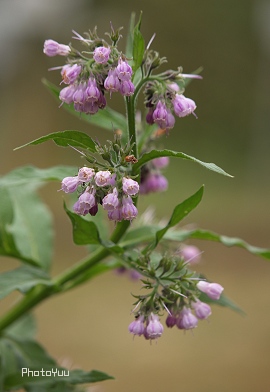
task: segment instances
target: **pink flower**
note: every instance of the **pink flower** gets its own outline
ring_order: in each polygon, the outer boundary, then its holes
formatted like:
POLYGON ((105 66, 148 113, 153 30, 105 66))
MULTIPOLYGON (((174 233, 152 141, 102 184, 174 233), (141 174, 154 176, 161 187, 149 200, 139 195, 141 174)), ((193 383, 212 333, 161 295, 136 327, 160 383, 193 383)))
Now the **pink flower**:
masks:
POLYGON ((219 299, 221 294, 224 289, 220 284, 216 283, 209 283, 205 281, 199 281, 197 284, 197 288, 201 291, 205 293, 210 298, 214 300, 218 300, 219 299))
POLYGON ((158 126, 162 129, 166 129, 166 127, 168 119, 168 110, 166 106, 162 101, 158 101, 158 102, 155 109, 153 113, 153 118, 154 122, 158 124, 158 126))
POLYGON ((94 177, 95 173, 94 169, 86 167, 81 167, 83 168, 80 168, 78 173, 78 177, 81 182, 88 182, 94 177))
POLYGON ((144 324, 144 316, 140 316, 132 322, 129 326, 128 328, 130 333, 134 333, 132 334, 136 335, 140 336, 144 334, 145 327, 144 324))
POLYGON ((74 176, 76 177, 65 177, 62 181, 62 185, 61 190, 62 190, 66 193, 72 193, 77 190, 78 187, 81 182, 78 177, 79 176, 74 176))
POLYGON ((97 86, 96 81, 95 79, 91 78, 88 81, 87 87, 85 93, 86 97, 86 101, 92 102, 96 102, 99 100, 100 96, 100 91, 97 86))
POLYGON ((158 315, 151 313, 151 314, 148 319, 148 323, 144 333, 145 338, 148 339, 155 339, 159 338, 162 334, 164 329, 162 324, 160 323, 158 315))
POLYGON ((192 113, 193 113, 196 108, 196 104, 195 103, 192 99, 186 98, 183 94, 179 95, 180 94, 176 94, 174 99, 172 101, 174 109, 175 114, 179 117, 184 117, 192 113))
POLYGON ((106 47, 105 47, 101 46, 103 47, 98 47, 94 50, 93 57, 96 63, 102 64, 107 63, 108 60, 110 55, 111 49, 106 47))
POLYGON ((61 73, 63 80, 65 84, 70 84, 76 81, 77 78, 81 71, 81 66, 76 64, 72 65, 68 64, 64 66, 63 67, 61 73))
POLYGON ((192 329, 196 327, 198 323, 198 319, 192 314, 190 309, 185 307, 184 307, 180 313, 178 318, 177 319, 176 324, 179 329, 186 329, 184 330, 192 329))
POLYGON ((212 313, 211 308, 208 304, 205 303, 200 301, 197 298, 196 302, 192 302, 191 305, 194 310, 196 315, 198 319, 204 319, 208 318, 211 314, 212 313))
POLYGON ((119 206, 118 192, 116 188, 114 188, 112 193, 108 193, 102 200, 102 207, 105 209, 103 210, 111 211, 115 209, 119 206))
POLYGON ((127 220, 133 220, 138 215, 138 211, 132 200, 130 196, 129 196, 122 198, 122 210, 121 208, 122 215, 122 219, 127 220))
POLYGON ((80 215, 85 215, 89 213, 92 208, 96 205, 96 203, 94 195, 86 190, 79 198, 77 202, 74 204, 73 208, 74 212, 80 215))
POLYGON ((107 77, 104 82, 104 85, 105 89, 111 92, 116 92, 120 90, 120 82, 117 76, 115 69, 110 69, 110 70, 107 77))
POLYGON ((117 73, 118 77, 121 81, 128 81, 131 79, 132 73, 132 69, 131 67, 127 62, 120 59, 116 68, 117 73))
POLYGON ((61 101, 66 103, 69 104, 73 103, 73 96, 76 90, 76 87, 73 85, 69 85, 61 90, 59 94, 59 98, 61 101))
POLYGON ((53 40, 49 39, 44 42, 44 47, 43 51, 47 56, 52 57, 57 55, 66 56, 70 53, 71 50, 69 46, 68 45, 60 44, 57 42, 53 40))
POLYGON ((185 261, 189 263, 190 265, 195 264, 199 262, 201 258, 201 253, 199 249, 195 246, 191 246, 184 246, 182 250, 181 248, 181 253, 180 253, 185 261))
POLYGON ((124 176, 122 180, 123 186, 123 191, 126 195, 130 195, 132 196, 136 195, 139 191, 139 184, 135 181, 131 179, 125 177, 124 176))
POLYGON ((101 187, 109 185, 109 181, 111 180, 111 172, 107 170, 108 171, 100 171, 96 173, 95 177, 95 181, 96 185, 101 187))
POLYGON ((169 157, 165 157, 167 156, 163 157, 159 157, 152 160, 152 163, 156 169, 157 167, 158 169, 166 167, 169 163, 169 157))

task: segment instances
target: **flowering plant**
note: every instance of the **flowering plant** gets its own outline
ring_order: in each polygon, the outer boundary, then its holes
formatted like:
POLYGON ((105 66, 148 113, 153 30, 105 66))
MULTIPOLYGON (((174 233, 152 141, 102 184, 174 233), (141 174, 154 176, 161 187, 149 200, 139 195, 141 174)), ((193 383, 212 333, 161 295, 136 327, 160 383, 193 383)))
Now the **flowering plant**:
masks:
POLYGON ((128 328, 130 333, 151 341, 160 338, 164 329, 159 317, 166 315, 166 326, 185 330, 194 329, 198 323, 211 315, 211 303, 242 311, 224 295, 221 284, 212 282, 193 270, 193 265, 199 262, 201 252, 196 247, 183 244, 188 239, 199 239, 217 241, 227 246, 240 246, 253 253, 269 259, 270 251, 252 246, 239 239, 222 236, 207 230, 182 228, 178 224, 202 201, 203 187, 175 207, 166 225, 152 221, 136 223, 139 219, 138 198, 149 193, 166 191, 168 183, 163 173, 171 157, 193 161, 215 172, 228 176, 226 172, 214 164, 205 162, 181 152, 156 148, 157 142, 165 135, 169 135, 175 125, 175 117, 195 116, 196 103, 184 95, 188 82, 193 79, 200 79, 198 72, 183 74, 181 66, 176 70, 156 71, 167 61, 151 48, 153 38, 146 47, 140 30, 141 20, 136 24, 132 15, 125 53, 118 48, 121 29, 115 30, 112 25, 107 40, 99 37, 96 30, 88 32, 84 37, 74 31, 74 37, 85 49, 80 51, 71 45, 60 44, 50 39, 44 42, 44 52, 48 57, 63 56, 65 63, 60 68, 62 80, 60 89, 45 80, 46 85, 68 111, 93 124, 113 132, 112 140, 103 145, 85 133, 70 130, 48 134, 25 145, 36 145, 52 139, 58 146, 74 148, 85 160, 85 164, 78 169, 64 166, 40 169, 31 166, 18 169, 1 178, 1 226, 0 251, 2 255, 19 259, 22 267, 0 274, 1 298, 18 289, 24 297, 0 319, 1 343, 1 359, 0 389, 7 391, 22 387, 29 392, 37 390, 70 391, 77 389, 77 384, 101 381, 112 377, 98 371, 72 370, 66 374, 66 369, 54 370, 58 365, 34 339, 34 322, 30 311, 43 300, 59 293, 63 293, 108 270, 115 269, 121 272, 129 272, 143 283, 143 294, 137 295, 132 312, 134 318, 128 328), (52 235, 50 216, 47 209, 38 198, 36 191, 40 184, 50 180, 61 181, 61 189, 64 193, 77 195, 71 209, 64 203, 64 208, 72 224, 74 244, 89 246, 89 255, 56 277, 51 277, 49 273, 52 253, 52 235), (113 98, 114 92, 124 96, 126 107, 126 117, 109 107, 107 102, 113 98), (144 111, 137 111, 139 92, 144 93, 144 111), (107 231, 102 233, 97 222, 105 218, 107 231))

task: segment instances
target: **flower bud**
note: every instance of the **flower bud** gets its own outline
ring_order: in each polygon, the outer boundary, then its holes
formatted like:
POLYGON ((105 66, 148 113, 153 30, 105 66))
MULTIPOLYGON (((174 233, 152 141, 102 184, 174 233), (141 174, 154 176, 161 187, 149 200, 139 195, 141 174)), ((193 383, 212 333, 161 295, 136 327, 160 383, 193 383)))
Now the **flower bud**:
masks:
POLYGON ((144 316, 140 316, 132 322, 129 326, 128 328, 130 333, 134 333, 132 334, 136 335, 140 336, 144 334, 145 327, 144 324, 144 316))
POLYGON ((177 319, 176 324, 179 329, 183 329, 185 330, 192 329, 196 327, 197 327, 198 321, 198 319, 192 314, 190 309, 185 307, 181 310, 181 311, 178 318, 177 319))
POLYGON ((205 293, 210 298, 214 300, 218 300, 219 299, 221 294, 224 289, 220 284, 216 283, 209 283, 205 281, 199 281, 197 284, 197 288, 201 291, 205 293))
POLYGON ((116 188, 114 188, 112 193, 108 193, 102 200, 102 206, 104 209, 105 210, 110 211, 116 209, 119 205, 118 192, 116 188))
POLYGON ((63 80, 65 84, 70 84, 76 81, 77 78, 81 71, 81 66, 76 64, 72 65, 68 64, 64 66, 63 67, 61 73, 63 80))
POLYGON ((81 182, 77 175, 74 177, 65 177, 62 181, 62 185, 61 190, 62 190, 66 193, 72 193, 77 190, 78 187, 81 182))
POLYGON ((167 156, 163 157, 156 158, 152 160, 152 165, 153 163, 154 167, 159 169, 162 168, 166 167, 169 163, 169 157, 165 157, 167 156))
POLYGON ((207 318, 212 314, 211 307, 207 304, 198 300, 195 301, 197 302, 192 302, 191 305, 194 310, 196 315, 198 319, 205 319, 207 318))
POLYGON ((44 42, 44 47, 43 51, 47 56, 52 57, 57 55, 66 56, 70 53, 71 50, 69 46, 68 45, 60 44, 57 42, 53 40, 49 39, 44 42))
POLYGON ((201 253, 199 249, 195 246, 191 246, 191 245, 189 246, 184 246, 180 253, 184 260, 184 261, 189 263, 190 265, 198 263, 201 259, 201 253))
POLYGON ((132 69, 131 67, 127 62, 120 59, 116 68, 117 73, 118 77, 121 81, 128 81, 131 79, 132 73, 132 69))
POLYGON ((148 319, 148 323, 144 333, 145 338, 148 339, 155 339, 159 338, 162 334, 164 329, 162 324, 160 323, 159 318, 158 316, 152 313, 151 314, 148 319))
POLYGON ((194 101, 188 98, 187 98, 183 95, 176 94, 174 99, 172 101, 174 109, 175 114, 179 117, 184 117, 192 113, 193 113, 196 108, 196 105, 194 101))

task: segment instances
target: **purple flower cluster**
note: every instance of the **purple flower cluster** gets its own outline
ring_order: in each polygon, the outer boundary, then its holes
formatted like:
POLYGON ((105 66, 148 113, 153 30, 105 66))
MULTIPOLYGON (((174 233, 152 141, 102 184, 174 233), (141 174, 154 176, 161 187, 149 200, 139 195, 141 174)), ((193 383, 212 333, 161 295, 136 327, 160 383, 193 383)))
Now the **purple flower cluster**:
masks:
POLYGON ((142 316, 142 315, 138 317, 130 324, 128 328, 130 333, 134 335, 140 336, 142 335, 148 340, 153 340, 159 338, 162 334, 164 329, 163 326, 159 320, 159 318, 157 314, 151 313, 148 317, 142 316))
POLYGON ((109 219, 115 221, 129 220, 130 221, 137 217, 138 211, 136 207, 133 203, 132 197, 136 196, 139 191, 139 184, 135 181, 127 177, 122 177, 121 186, 120 188, 116 179, 116 174, 112 174, 109 170, 95 172, 93 168, 83 167, 78 170, 78 175, 73 177, 67 177, 62 180, 62 185, 61 189, 66 193, 73 193, 80 188, 79 197, 73 207, 74 212, 84 216, 89 213, 92 215, 96 215, 98 208, 98 204, 102 205, 103 209, 107 211, 109 219))
POLYGON ((163 176, 159 170, 165 167, 169 164, 169 157, 161 157, 152 160, 150 164, 144 167, 141 174, 140 194, 146 194, 154 192, 159 192, 166 191, 168 187, 168 182, 165 176, 163 176))
MULTIPOLYGON (((131 80, 132 74, 132 68, 119 52, 114 48, 113 53, 110 47, 102 46, 97 46, 93 51, 93 60, 86 61, 85 57, 79 55, 79 51, 77 57, 72 51, 72 58, 68 58, 68 63, 62 67, 61 72, 63 82, 68 85, 60 91, 59 97, 62 102, 68 104, 73 104, 76 111, 88 114, 95 114, 100 109, 105 108, 106 104, 105 91, 111 92, 119 92, 124 96, 131 96, 134 92, 134 85, 131 80)), ((44 44, 44 53, 49 56, 53 56, 60 55, 68 57, 72 50, 69 46, 58 43, 52 40, 46 40, 44 44)))
MULTIPOLYGON (((179 329, 188 330, 196 328, 199 320, 206 320, 212 313, 210 305, 197 299, 199 298, 194 297, 186 304, 183 299, 180 302, 180 306, 175 304, 170 306, 170 310, 164 306, 168 312, 168 315, 166 319, 166 325, 169 329, 175 326, 179 329)), ((151 313, 150 316, 145 316, 142 308, 137 317, 128 327, 129 331, 135 335, 141 336, 142 335, 147 339, 157 339, 163 334, 163 327, 159 320, 159 317, 155 314, 151 313)), ((212 300, 218 300, 223 290, 222 286, 216 283, 210 283, 203 281, 199 281, 197 284, 197 288, 208 295, 212 300)))
POLYGON ((175 118, 172 112, 179 117, 184 117, 192 114, 196 117, 194 112, 196 108, 195 102, 191 99, 184 96, 179 90, 179 86, 175 83, 167 83, 166 86, 165 91, 156 91, 151 84, 146 87, 145 93, 148 98, 146 106, 149 108, 148 112, 146 116, 146 122, 151 125, 155 123, 163 130, 167 132, 174 127, 175 122, 175 118))

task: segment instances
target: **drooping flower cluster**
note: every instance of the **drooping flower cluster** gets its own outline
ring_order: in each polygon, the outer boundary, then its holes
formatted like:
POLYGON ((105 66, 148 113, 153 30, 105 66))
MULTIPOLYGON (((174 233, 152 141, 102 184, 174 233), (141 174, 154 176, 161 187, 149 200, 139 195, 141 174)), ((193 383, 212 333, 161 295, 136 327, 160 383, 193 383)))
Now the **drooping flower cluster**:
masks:
POLYGON ((85 51, 81 53, 70 46, 58 43, 52 40, 46 40, 44 44, 44 48, 43 52, 50 57, 58 55, 67 57, 67 63, 61 67, 62 82, 68 86, 63 88, 60 92, 59 97, 62 102, 68 104, 73 104, 76 111, 88 114, 93 114, 97 113, 99 109, 105 108, 106 104, 105 92, 119 92, 124 96, 131 96, 134 92, 134 85, 131 80, 132 76, 132 69, 124 55, 118 51, 115 45, 109 45, 106 41, 102 40, 92 33, 89 34, 89 39, 84 38, 76 32, 74 38, 80 41, 87 46, 89 51, 85 51))
POLYGON ((118 222, 125 220, 130 221, 137 217, 138 212, 136 207, 133 202, 132 198, 138 194, 139 190, 139 184, 134 180, 124 176, 118 179, 116 174, 112 173, 108 170, 96 171, 92 168, 87 167, 83 167, 79 169, 77 176, 71 177, 67 177, 62 180, 62 185, 61 189, 66 193, 71 193, 78 191, 79 195, 78 199, 72 208, 76 214, 84 216, 88 214, 95 216, 98 210, 98 205, 101 204, 103 209, 107 211, 109 219, 118 222))
MULTIPOLYGON (((163 307, 168 314, 166 321, 166 325, 169 329, 175 326, 179 329, 188 330, 196 328, 199 320, 206 320, 212 313, 210 305, 207 302, 207 297, 213 301, 219 300, 224 287, 217 283, 210 283, 197 277, 196 274, 186 268, 188 261, 182 255, 180 260, 176 258, 165 257, 158 263, 154 262, 155 268, 151 267, 152 261, 147 257, 147 264, 140 260, 137 261, 139 268, 148 279, 143 279, 144 288, 153 291, 149 294, 136 296, 138 299, 134 310, 136 310, 135 319, 129 326, 129 331, 135 335, 141 336, 142 335, 147 339, 156 339, 162 335, 163 327, 159 320, 158 314, 163 307), (161 292, 157 291, 159 286, 161 286, 161 292), (203 301, 201 297, 206 294, 203 301)), ((194 247, 193 257, 194 256, 196 247, 194 247)))
MULTIPOLYGON (((144 92, 146 97, 146 107, 148 108, 148 112, 146 116, 146 122, 151 125, 155 123, 159 126, 159 128, 166 131, 166 133, 175 126, 175 118, 172 112, 177 116, 181 118, 192 114, 196 117, 195 113, 196 105, 192 99, 188 98, 183 95, 184 90, 180 91, 180 87, 176 82, 162 83, 155 81, 147 84, 144 92)), ((189 75, 179 74, 178 77, 183 78, 201 78, 199 75, 189 75)))

